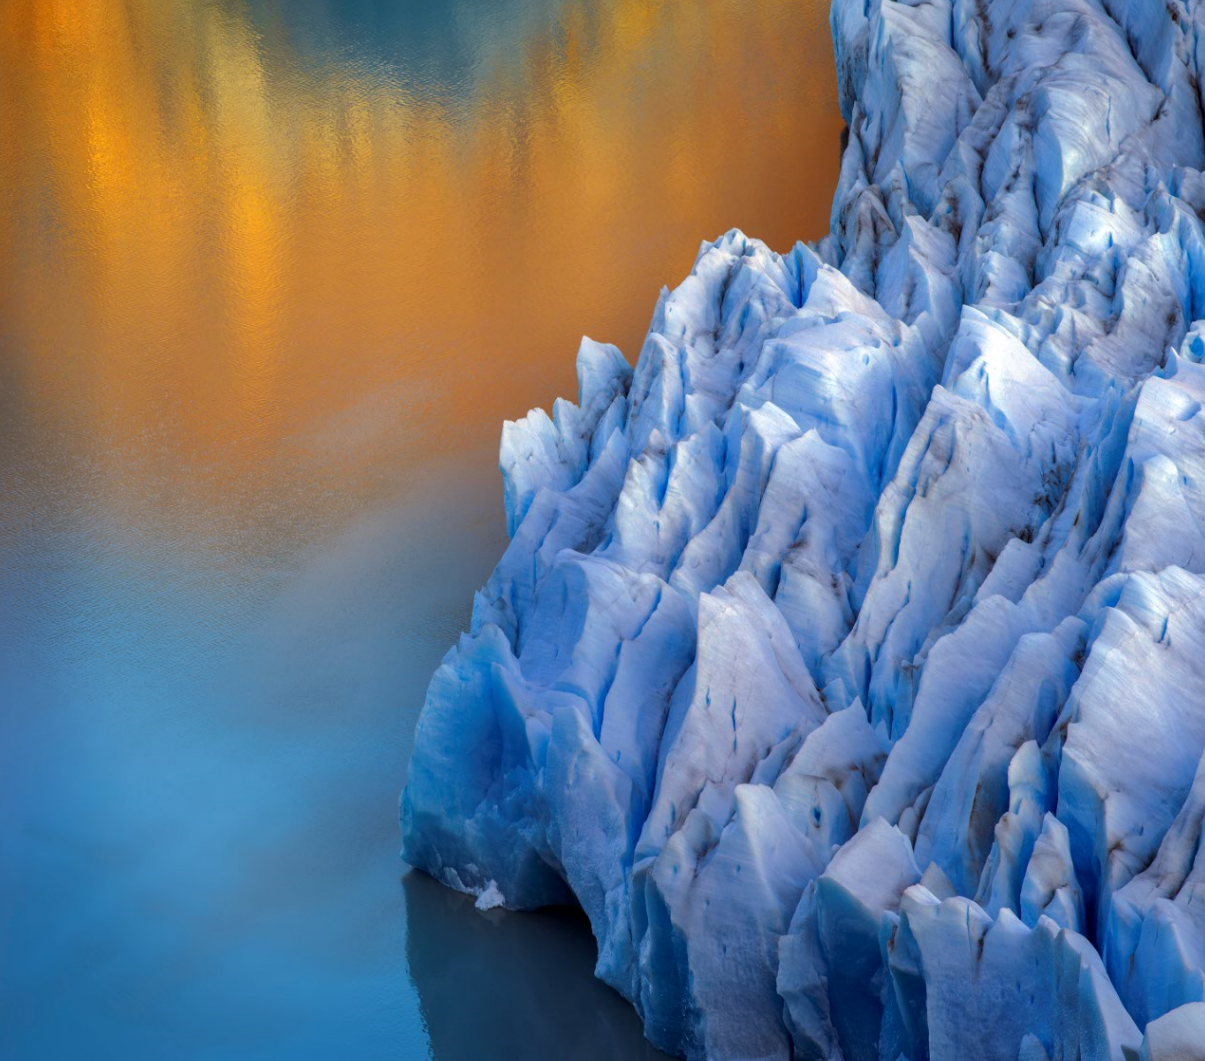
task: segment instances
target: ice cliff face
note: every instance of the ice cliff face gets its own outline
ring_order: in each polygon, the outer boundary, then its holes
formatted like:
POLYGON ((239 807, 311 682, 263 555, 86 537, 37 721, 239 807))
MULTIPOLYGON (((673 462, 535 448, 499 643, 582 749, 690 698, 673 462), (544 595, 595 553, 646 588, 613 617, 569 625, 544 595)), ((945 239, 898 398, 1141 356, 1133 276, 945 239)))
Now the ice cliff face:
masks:
POLYGON ((577 898, 599 940, 598 974, 633 1002, 657 1045, 690 1058, 999 1061, 1205 1058, 1205 341, 1205 156, 1199 76, 1205 65, 1205 2, 1174 0, 835 0, 833 18, 842 107, 850 129, 828 238, 781 256, 736 232, 702 249, 690 277, 660 300, 634 372, 614 348, 584 341, 578 359, 580 399, 505 426, 501 451, 511 545, 475 603, 472 630, 446 658, 431 683, 402 808, 406 858, 450 885, 522 908, 577 898))

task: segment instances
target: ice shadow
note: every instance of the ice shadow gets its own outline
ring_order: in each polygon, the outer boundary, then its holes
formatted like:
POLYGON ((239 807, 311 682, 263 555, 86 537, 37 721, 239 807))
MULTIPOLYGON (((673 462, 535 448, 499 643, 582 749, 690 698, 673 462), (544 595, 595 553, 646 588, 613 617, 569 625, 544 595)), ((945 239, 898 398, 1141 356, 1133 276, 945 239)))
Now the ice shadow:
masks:
POLYGON ((638 1017, 628 1002, 592 975, 597 951, 588 922, 580 909, 558 908, 532 913, 476 910, 472 899, 446 888, 419 871, 411 870, 401 879, 407 910, 407 958, 430 1039, 433 1061, 481 1061, 484 1043, 491 1061, 667 1061, 667 1057, 644 1039, 638 1017))

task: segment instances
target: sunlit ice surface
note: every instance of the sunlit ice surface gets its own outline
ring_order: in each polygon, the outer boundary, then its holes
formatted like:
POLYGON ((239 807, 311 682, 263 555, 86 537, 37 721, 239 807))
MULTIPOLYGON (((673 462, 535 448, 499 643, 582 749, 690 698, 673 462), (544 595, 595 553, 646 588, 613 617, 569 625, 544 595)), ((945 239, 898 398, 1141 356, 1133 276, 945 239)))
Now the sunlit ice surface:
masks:
POLYGON ((583 332, 636 356, 658 289, 686 275, 699 242, 737 225, 780 249, 826 231, 841 132, 824 0, 393 0, 9 0, 0 7, 0 830, 0 1056, 7 1058, 654 1058, 626 1004, 593 978, 590 932, 573 915, 486 915, 397 862, 396 801, 426 680, 467 619, 471 595, 505 546, 495 452, 501 421, 574 390, 573 353, 583 332))

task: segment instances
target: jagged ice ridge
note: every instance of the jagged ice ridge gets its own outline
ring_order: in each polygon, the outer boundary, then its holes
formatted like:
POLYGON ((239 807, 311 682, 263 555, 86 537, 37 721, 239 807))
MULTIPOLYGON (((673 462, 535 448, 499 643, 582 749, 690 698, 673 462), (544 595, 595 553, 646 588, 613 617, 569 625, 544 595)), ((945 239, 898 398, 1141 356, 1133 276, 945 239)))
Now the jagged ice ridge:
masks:
POLYGON ((829 237, 781 256, 736 231, 702 248, 689 278, 661 297, 634 372, 615 348, 584 340, 578 356, 579 400, 504 426, 501 455, 510 546, 475 602, 471 628, 432 678, 402 806, 405 858, 450 885, 516 909, 579 901, 598 940, 597 974, 632 1001, 656 1045, 689 1058, 843 1061, 1035 1061, 1205 1058, 1205 270, 1204 4, 1198 0, 834 0, 832 18, 842 110, 849 127, 829 237))

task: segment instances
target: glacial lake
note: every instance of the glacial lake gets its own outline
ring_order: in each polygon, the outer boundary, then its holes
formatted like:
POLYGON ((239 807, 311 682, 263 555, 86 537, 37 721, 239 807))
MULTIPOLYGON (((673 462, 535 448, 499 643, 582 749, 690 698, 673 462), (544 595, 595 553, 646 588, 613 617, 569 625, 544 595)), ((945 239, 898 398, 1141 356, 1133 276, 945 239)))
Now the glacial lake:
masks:
POLYGON ((841 132, 825 1, 809 0, 7 0, 0 9, 0 822, 0 1054, 6 1061, 385 1058, 448 1061, 634 1061, 655 1057, 627 1004, 592 977, 594 941, 574 913, 488 914, 400 864, 396 805, 426 684, 505 544, 496 453, 501 422, 575 391, 573 359, 581 334, 616 343, 634 361, 659 289, 687 274, 699 243, 736 225, 780 250, 826 232, 841 132))

